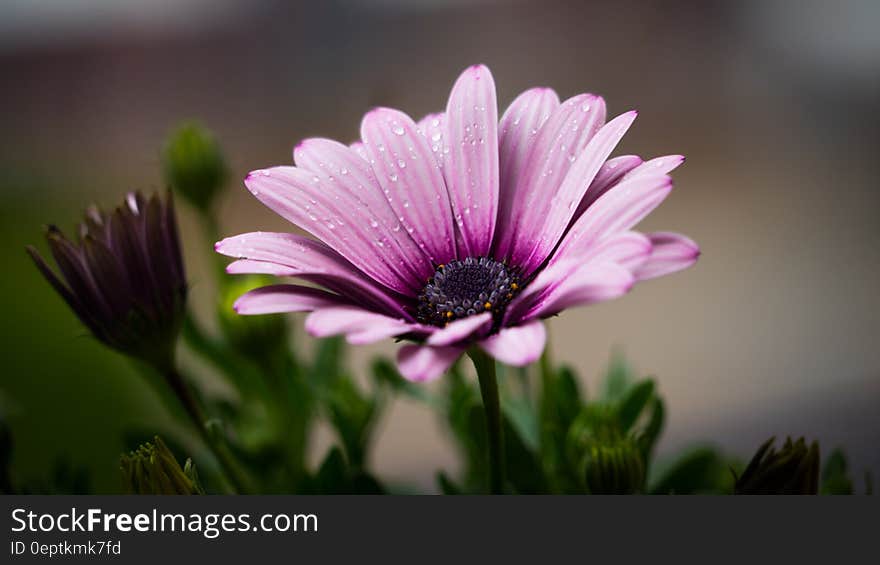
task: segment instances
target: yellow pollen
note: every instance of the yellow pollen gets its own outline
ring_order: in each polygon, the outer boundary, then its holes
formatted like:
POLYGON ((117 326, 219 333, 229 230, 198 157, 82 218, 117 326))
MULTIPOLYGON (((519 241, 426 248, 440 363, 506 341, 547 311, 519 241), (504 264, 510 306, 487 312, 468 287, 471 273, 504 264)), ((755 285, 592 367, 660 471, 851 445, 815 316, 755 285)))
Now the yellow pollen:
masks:
POLYGON ((510 285, 512 290, 517 290, 518 288, 518 284, 516 283, 511 283, 511 285, 510 285))
POLYGON ((451 318, 453 316, 453 312, 451 311, 447 311, 446 313, 446 317, 449 318, 451 318))
POLYGON ((484 308, 487 309, 487 310, 491 308, 492 306, 491 302, 486 301, 484 305, 484 308))

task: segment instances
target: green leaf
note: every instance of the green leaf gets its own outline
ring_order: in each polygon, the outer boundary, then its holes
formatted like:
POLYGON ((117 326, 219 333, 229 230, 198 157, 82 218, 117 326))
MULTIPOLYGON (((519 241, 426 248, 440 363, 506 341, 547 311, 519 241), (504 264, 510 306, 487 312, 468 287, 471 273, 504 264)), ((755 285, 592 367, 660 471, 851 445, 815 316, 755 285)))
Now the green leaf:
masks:
POLYGON ((436 475, 436 480, 441 492, 446 495, 457 495, 462 494, 462 489, 443 471, 438 471, 436 475))
POLYGON ((717 450, 707 447, 703 447, 690 450, 667 467, 666 471, 661 473, 659 479, 653 482, 653 487, 649 490, 653 494, 665 494, 728 493, 732 487, 732 477, 730 476, 728 464, 717 450))
POLYGON ((536 451, 539 449, 539 430, 538 417, 533 410, 529 402, 521 398, 517 398, 503 397, 501 402, 503 411, 505 416, 529 450, 536 451))
POLYGON ((429 405, 435 405, 437 401, 425 386, 416 384, 406 380, 399 373, 396 367, 392 362, 385 358, 380 357, 373 360, 371 366, 371 374, 375 382, 380 385, 388 386, 391 390, 413 399, 429 405))
POLYGON ((650 407, 651 412, 646 425, 639 435, 639 442, 642 449, 643 457, 647 465, 650 461, 652 452, 663 429, 665 421, 665 406, 663 400, 658 396, 654 396, 651 402, 650 407))
POLYGON ((654 390, 655 386, 654 381, 649 379, 640 382, 629 389, 618 405, 617 411, 619 424, 623 433, 628 432, 637 421, 641 415, 644 409, 654 396, 654 390))
POLYGON ((336 493, 345 492, 348 488, 347 465, 342 450, 338 447, 334 446, 328 453, 321 464, 315 478, 317 493, 336 493))
MULTIPOLYGON (((546 492, 546 484, 541 465, 536 452, 530 450, 516 429, 512 424, 509 418, 505 417, 502 423, 508 485, 513 488, 515 493, 526 494, 536 494, 546 492)), ((475 489, 485 493, 488 486, 483 483, 488 475, 488 450, 485 411, 482 405, 474 403, 471 408, 469 418, 471 432, 475 440, 474 449, 474 455, 477 459, 475 467, 480 470, 478 475, 474 477, 478 482, 475 489)))
POLYGON ((354 494, 364 494, 377 495, 386 494, 386 490, 376 477, 371 474, 364 472, 360 472, 355 474, 351 481, 351 489, 354 494))
POLYGON ((349 460, 354 467, 360 468, 364 465, 378 410, 377 402, 365 397, 350 377, 340 377, 331 383, 326 398, 331 423, 339 436, 349 460))
POLYGON ((613 351, 611 359, 602 388, 601 400, 608 402, 616 402, 621 399, 630 386, 634 378, 633 371, 620 351, 613 351))
POLYGON ((833 451, 827 458, 823 467, 822 476, 821 494, 828 495, 852 495, 854 490, 852 481, 848 473, 848 467, 846 458, 843 452, 838 448, 833 451))
POLYGON ((342 337, 337 336, 323 339, 317 341, 316 352, 311 372, 312 381, 319 385, 329 380, 336 379, 342 372, 344 364, 345 354, 345 344, 342 337))
POLYGON ((576 417, 580 410, 582 405, 582 397, 578 379, 572 368, 568 367, 561 367, 558 372, 556 383, 555 403, 559 422, 562 428, 566 431, 576 417))

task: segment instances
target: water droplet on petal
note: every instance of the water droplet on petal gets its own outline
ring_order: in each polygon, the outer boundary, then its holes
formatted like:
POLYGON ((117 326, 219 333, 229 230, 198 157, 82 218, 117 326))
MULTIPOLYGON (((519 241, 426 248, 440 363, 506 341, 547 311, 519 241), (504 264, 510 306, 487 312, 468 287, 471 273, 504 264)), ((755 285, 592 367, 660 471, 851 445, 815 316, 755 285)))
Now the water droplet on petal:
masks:
POLYGON ((401 170, 402 169, 406 168, 406 161, 405 161, 401 159, 399 160, 398 161, 398 166, 401 170))
POLYGON ((391 129, 394 134, 400 136, 401 136, 405 134, 405 130, 402 126, 398 124, 394 124, 391 129))

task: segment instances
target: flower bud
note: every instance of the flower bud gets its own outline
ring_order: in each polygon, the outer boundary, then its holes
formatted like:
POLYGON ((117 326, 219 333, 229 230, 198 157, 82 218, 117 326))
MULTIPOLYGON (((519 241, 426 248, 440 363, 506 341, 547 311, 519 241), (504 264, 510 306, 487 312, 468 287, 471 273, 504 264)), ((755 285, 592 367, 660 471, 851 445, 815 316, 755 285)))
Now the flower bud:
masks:
POLYGON ((818 443, 814 441, 808 447, 803 437, 794 442, 788 437, 783 447, 778 453, 773 446, 776 437, 772 437, 761 446, 744 471, 735 481, 734 494, 817 494, 820 460, 818 443))
POLYGON ((121 457, 120 465, 124 486, 129 494, 156 494, 181 495, 204 494, 199 482, 195 466, 189 458, 182 468, 164 442, 157 435, 152 443, 144 443, 137 450, 121 457))
POLYGON ((78 239, 70 240, 56 227, 49 226, 46 237, 60 274, 56 273, 32 246, 26 248, 39 270, 96 338, 111 348, 161 367, 168 367, 173 357, 173 350, 185 309, 187 288, 172 198, 169 192, 164 202, 157 194, 148 199, 137 193, 133 193, 112 213, 105 213, 95 207, 90 208, 80 226, 78 239))
POLYGON ((247 291, 276 282, 270 276, 250 275, 227 280, 224 284, 218 309, 219 324, 229 344, 252 359, 264 359, 287 347, 289 340, 289 328, 283 315, 279 314, 256 316, 241 316, 234 311, 234 302, 247 291))
POLYGON ((163 163, 166 182, 183 196, 187 201, 200 210, 205 210, 210 208, 216 196, 220 192, 227 175, 227 170, 220 147, 210 132, 196 123, 184 123, 168 139, 163 151, 163 163))
POLYGON ((645 467, 641 451, 635 441, 629 438, 614 440, 594 441, 587 446, 583 460, 584 475, 587 488, 591 494, 632 494, 642 491, 645 479, 645 467))

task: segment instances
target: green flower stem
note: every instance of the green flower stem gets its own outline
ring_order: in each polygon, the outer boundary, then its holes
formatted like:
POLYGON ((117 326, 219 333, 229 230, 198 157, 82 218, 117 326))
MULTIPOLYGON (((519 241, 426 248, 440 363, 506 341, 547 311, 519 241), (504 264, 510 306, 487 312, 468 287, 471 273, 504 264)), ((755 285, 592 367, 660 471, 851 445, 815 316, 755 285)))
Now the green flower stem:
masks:
POLYGON ((489 475, 490 493, 502 495, 505 481, 505 461, 502 425, 502 417, 498 387, 496 375, 495 361, 480 349, 473 347, 468 353, 474 364, 478 377, 482 399, 486 416, 487 432, 489 451, 489 475))
POLYGON ((208 427, 204 411, 200 403, 189 387, 185 379, 176 368, 170 366, 162 371, 168 383, 181 403, 206 444, 212 452, 222 467, 227 480, 236 492, 240 494, 247 494, 253 491, 249 480, 226 445, 215 436, 208 427))

